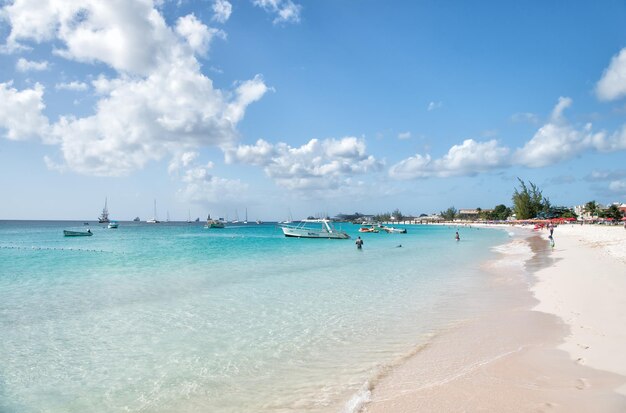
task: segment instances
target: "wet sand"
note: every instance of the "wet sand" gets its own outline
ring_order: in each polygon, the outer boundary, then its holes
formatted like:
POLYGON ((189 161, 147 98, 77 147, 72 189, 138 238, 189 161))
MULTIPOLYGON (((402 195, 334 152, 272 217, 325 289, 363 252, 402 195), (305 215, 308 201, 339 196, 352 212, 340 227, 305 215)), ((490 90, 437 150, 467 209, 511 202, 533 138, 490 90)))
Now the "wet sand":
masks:
POLYGON ((489 281, 487 290, 476 300, 485 300, 485 310, 482 314, 438 335, 423 349, 372 384, 370 401, 361 411, 369 413, 388 412, 626 412, 626 397, 614 391, 626 382, 626 377, 615 373, 599 370, 584 364, 559 347, 571 333, 571 328, 559 316, 534 309, 539 303, 530 289, 537 284, 536 274, 554 267, 562 257, 555 256, 544 238, 527 230, 515 230, 518 234, 502 253, 501 258, 484 266, 489 281))

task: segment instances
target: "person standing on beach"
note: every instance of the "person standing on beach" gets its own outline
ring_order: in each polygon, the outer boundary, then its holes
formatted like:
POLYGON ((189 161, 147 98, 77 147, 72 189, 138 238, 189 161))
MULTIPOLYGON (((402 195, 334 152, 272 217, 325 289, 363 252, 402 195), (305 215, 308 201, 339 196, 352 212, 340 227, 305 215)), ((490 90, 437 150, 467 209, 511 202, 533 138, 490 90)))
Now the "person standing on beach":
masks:
POLYGON ((357 249, 361 250, 362 248, 363 243, 364 243, 362 239, 359 237, 361 236, 359 236, 356 241, 355 243, 357 247, 357 249))

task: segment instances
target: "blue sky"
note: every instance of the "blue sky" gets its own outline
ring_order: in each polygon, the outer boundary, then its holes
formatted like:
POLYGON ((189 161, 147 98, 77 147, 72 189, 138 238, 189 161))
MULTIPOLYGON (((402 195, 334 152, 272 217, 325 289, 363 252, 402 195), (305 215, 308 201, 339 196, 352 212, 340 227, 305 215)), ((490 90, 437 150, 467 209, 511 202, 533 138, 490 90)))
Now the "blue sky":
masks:
POLYGON ((438 212, 450 206, 491 208, 498 203, 509 203, 517 177, 537 183, 556 205, 575 205, 594 199, 602 203, 626 200, 626 6, 623 2, 505 2, 228 0, 176 1, 123 0, 109 1, 16 0, 0 2, 0 186, 3 190, 0 219, 95 219, 107 196, 112 216, 118 219, 149 218, 156 198, 160 218, 186 219, 189 209, 193 216, 241 216, 247 207, 250 219, 283 220, 290 210, 294 218, 322 213, 383 212, 398 208, 407 214, 438 212))

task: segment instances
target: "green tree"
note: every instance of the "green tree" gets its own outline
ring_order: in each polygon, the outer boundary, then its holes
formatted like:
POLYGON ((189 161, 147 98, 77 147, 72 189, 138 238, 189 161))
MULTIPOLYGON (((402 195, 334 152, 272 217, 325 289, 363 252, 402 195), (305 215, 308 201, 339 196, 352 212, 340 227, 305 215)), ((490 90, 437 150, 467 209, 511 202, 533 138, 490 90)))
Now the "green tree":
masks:
POLYGON ((598 215, 599 209, 598 205, 595 200, 594 200, 587 202, 584 207, 584 211, 588 213, 593 217, 598 215))
POLYGON ((511 209, 503 204, 499 204, 494 207, 494 209, 490 214, 490 218, 488 219, 495 220, 499 220, 503 221, 507 219, 508 219, 508 217, 512 215, 512 213, 511 209))
POLYGON ((374 220, 378 222, 387 222, 391 221, 391 214, 388 212, 384 213, 380 213, 373 216, 374 220))
POLYGON ((607 218, 611 218, 616 221, 617 221, 621 220, 623 216, 621 211, 620 210, 617 206, 613 204, 608 209, 604 211, 604 217, 607 218))
POLYGON ((540 214, 548 211, 550 207, 550 202, 547 198, 543 196, 542 192, 535 183, 529 182, 528 187, 522 179, 518 178, 520 185, 520 189, 516 188, 512 197, 513 205, 513 211, 515 212, 517 219, 528 219, 536 217, 540 214))
POLYGON ((578 217, 576 213, 570 208, 565 209, 560 216, 562 218, 573 218, 577 219, 578 217))
POLYGON ((450 206, 447 210, 443 211, 440 212, 441 217, 448 221, 454 220, 454 219, 458 214, 458 212, 454 206, 450 206))
POLYGON ((395 209, 392 213, 391 216, 393 219, 399 222, 404 220, 404 216, 403 215, 399 209, 395 209))

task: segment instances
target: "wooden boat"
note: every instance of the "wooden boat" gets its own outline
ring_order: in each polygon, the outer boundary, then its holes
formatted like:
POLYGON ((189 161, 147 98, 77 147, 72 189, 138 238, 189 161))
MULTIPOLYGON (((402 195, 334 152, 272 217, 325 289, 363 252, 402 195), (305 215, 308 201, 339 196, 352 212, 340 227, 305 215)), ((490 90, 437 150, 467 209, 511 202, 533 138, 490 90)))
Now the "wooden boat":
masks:
POLYGON ((224 223, 221 219, 217 220, 211 219, 210 215, 209 213, 205 226, 203 227, 208 229, 213 228, 225 228, 225 224, 224 223))
POLYGON ((92 236, 93 234, 90 230, 84 231, 79 231, 63 230, 64 236, 92 236))
POLYGON ((98 218, 98 222, 101 223, 108 223, 109 221, 109 214, 107 206, 107 198, 105 198, 105 204, 101 214, 98 218))

